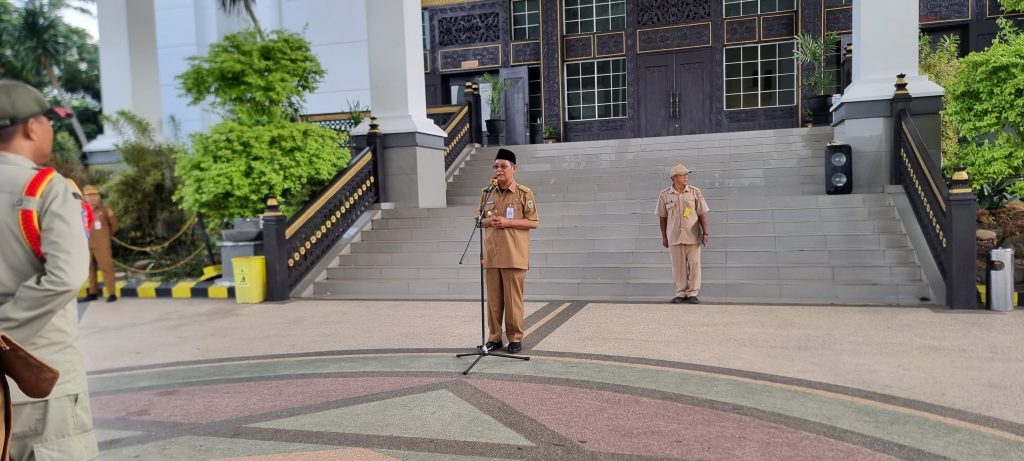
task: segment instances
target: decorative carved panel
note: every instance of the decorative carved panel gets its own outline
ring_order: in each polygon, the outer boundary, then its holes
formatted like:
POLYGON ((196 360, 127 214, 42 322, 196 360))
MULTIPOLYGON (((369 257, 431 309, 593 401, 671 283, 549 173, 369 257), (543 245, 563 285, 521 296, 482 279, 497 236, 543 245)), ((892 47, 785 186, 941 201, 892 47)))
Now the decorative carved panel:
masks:
POLYGON ((763 118, 766 120, 795 120, 796 114, 796 106, 787 106, 785 107, 778 107, 763 109, 763 118))
POLYGON ((515 42, 511 43, 510 58, 510 65, 514 66, 528 64, 535 64, 541 62, 541 45, 539 41, 532 41, 530 42, 515 42))
POLYGON ((571 122, 567 122, 566 127, 571 133, 579 135, 589 133, 604 133, 621 131, 626 129, 626 119, 617 118, 619 119, 601 120, 595 120, 571 122))
POLYGON ((494 42, 501 41, 501 31, 500 14, 496 12, 481 13, 441 18, 437 20, 438 43, 442 47, 494 42))
POLYGON ((792 13, 767 16, 761 16, 761 40, 768 40, 790 38, 796 35, 796 15, 792 13))
POLYGON ((919 22, 922 24, 953 21, 970 20, 970 0, 919 0, 919 22))
POLYGON ((595 36, 596 57, 614 56, 625 54, 625 36, 624 32, 615 32, 611 33, 599 34, 595 36))
POLYGON ((592 35, 586 35, 584 36, 575 36, 565 37, 563 47, 565 60, 583 59, 594 58, 594 39, 592 35))
POLYGON ((843 7, 839 8, 826 9, 824 12, 824 24, 826 32, 848 32, 852 31, 852 7, 843 7))
POLYGON ((758 21, 756 17, 725 21, 725 44, 731 44, 753 42, 758 40, 758 21))
POLYGON ((711 20, 711 0, 636 0, 636 9, 637 25, 642 26, 662 25, 680 23, 706 22, 711 20))
POLYGON ((440 72, 460 71, 468 69, 463 67, 463 63, 469 61, 477 61, 476 65, 470 68, 481 68, 500 67, 502 64, 500 45, 491 45, 487 46, 483 46, 464 48, 447 49, 438 51, 439 68, 440 72))
POLYGON ((700 24, 646 29, 637 30, 637 47, 639 53, 674 50, 710 46, 711 42, 711 23, 700 24))

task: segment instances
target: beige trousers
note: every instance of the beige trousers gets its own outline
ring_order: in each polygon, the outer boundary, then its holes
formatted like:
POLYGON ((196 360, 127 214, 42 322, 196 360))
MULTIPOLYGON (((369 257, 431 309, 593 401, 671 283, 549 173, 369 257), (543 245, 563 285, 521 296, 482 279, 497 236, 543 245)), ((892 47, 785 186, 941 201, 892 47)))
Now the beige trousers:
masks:
POLYGON ((91 410, 87 392, 78 393, 42 401, 13 405, 13 429, 10 454, 10 461, 82 461, 93 460, 98 457, 98 447, 93 428, 91 410))
POLYGON ((523 338, 524 310, 523 294, 526 270, 522 269, 495 269, 489 268, 484 271, 488 298, 488 341, 502 342, 502 319, 504 319, 505 332, 509 342, 521 342, 523 338))
POLYGON ((701 265, 700 261, 701 249, 701 244, 681 244, 669 246, 672 265, 672 273, 676 289, 676 296, 683 297, 696 297, 701 287, 701 265))

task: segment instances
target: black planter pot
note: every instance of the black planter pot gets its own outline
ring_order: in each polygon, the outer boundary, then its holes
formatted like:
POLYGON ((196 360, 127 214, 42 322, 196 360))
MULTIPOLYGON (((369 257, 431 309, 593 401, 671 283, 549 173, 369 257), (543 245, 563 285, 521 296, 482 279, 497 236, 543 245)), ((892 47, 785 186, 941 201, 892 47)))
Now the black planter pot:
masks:
POLYGON ((807 97, 807 109, 811 111, 813 125, 828 125, 831 121, 831 115, 829 111, 831 104, 832 95, 819 95, 815 96, 807 97))
POLYGON ((504 119, 489 119, 485 121, 486 130, 488 134, 487 137, 487 145, 501 145, 501 135, 505 134, 506 122, 504 119))

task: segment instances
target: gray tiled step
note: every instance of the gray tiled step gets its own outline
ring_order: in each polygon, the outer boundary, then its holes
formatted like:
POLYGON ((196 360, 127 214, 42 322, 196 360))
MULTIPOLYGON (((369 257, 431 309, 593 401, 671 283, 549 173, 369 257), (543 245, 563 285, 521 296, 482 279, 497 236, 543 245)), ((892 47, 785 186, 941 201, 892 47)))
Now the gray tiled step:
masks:
MULTIPOLYGON (((587 193, 616 192, 647 190, 647 195, 657 195, 657 192, 669 185, 666 176, 640 183, 633 178, 601 177, 602 181, 594 181, 566 179, 551 183, 532 181, 524 177, 517 179, 531 188, 538 195, 557 193, 587 193)), ((758 186, 819 185, 823 187, 823 175, 820 170, 806 175, 754 177, 748 177, 695 181, 691 183, 706 193, 713 190, 727 188, 746 188, 758 186)), ((485 180, 483 185, 469 184, 458 186, 449 186, 446 192, 449 197, 464 196, 479 197, 482 188, 487 184, 485 180)))
MULTIPOLYGON (((799 156, 794 153, 792 158, 774 158, 750 160, 725 160, 720 158, 715 161, 700 161, 689 157, 674 159, 658 164, 648 161, 641 162, 637 165, 639 159, 619 159, 611 158, 603 160, 577 161, 564 161, 549 163, 531 163, 529 159, 518 160, 517 175, 542 180, 570 177, 599 177, 604 176, 635 177, 640 180, 663 176, 672 165, 685 161, 691 170, 693 179, 748 177, 754 173, 767 172, 775 177, 796 174, 805 174, 810 169, 822 170, 825 162, 822 154, 808 152, 799 156)), ((471 175, 492 173, 493 159, 479 157, 463 166, 463 171, 471 175)))
MULTIPOLYGON (((728 197, 761 196, 796 195, 812 195, 824 193, 824 182, 820 184, 805 184, 770 186, 756 186, 718 189, 702 188, 705 198, 728 197)), ((632 200, 657 200, 657 190, 652 189, 648 190, 630 190, 622 192, 608 192, 588 193, 584 192, 564 193, 535 193, 539 205, 549 202, 576 202, 589 200, 598 202, 605 201, 632 200)), ((471 205, 476 205, 480 199, 478 195, 470 196, 449 196, 447 201, 450 206, 471 205)))
MULTIPOLYGON (((713 302, 717 299, 750 299, 762 304, 778 298, 794 299, 821 300, 832 303, 898 303, 916 304, 929 302, 920 300, 929 296, 928 286, 922 282, 889 283, 862 281, 847 282, 791 280, 744 280, 740 281, 706 281, 702 284, 701 297, 704 302, 713 302)), ((440 299, 477 299, 479 295, 479 280, 450 280, 408 279, 403 280, 327 280, 314 284, 314 296, 335 298, 440 299)), ((542 279, 528 274, 525 287, 526 300, 572 299, 645 300, 669 299, 675 290, 671 281, 639 281, 628 283, 595 280, 583 281, 568 279, 542 279)))
MULTIPOLYGON (((909 263, 898 265, 815 265, 811 264, 761 265, 752 264, 739 267, 727 264, 702 263, 702 276, 705 281, 726 280, 814 280, 900 282, 921 280, 921 270, 917 265, 909 263)), ((671 281, 671 272, 668 264, 636 264, 630 265, 560 266, 531 266, 529 273, 531 278, 595 280, 609 280, 622 282, 647 281, 671 281)), ((474 259, 461 266, 447 267, 424 266, 397 268, 385 268, 373 266, 351 267, 340 267, 328 269, 328 277, 332 279, 356 280, 399 279, 459 279, 479 277, 479 267, 474 259)))
MULTIPOLYGON (((711 246, 702 251, 702 263, 711 264, 757 265, 770 264, 821 264, 840 265, 844 264, 891 265, 916 264, 916 258, 911 248, 871 249, 731 249, 715 248, 711 246)), ((667 249, 659 248, 625 251, 602 248, 586 251, 531 251, 531 264, 538 266, 554 265, 567 266, 622 265, 666 264, 669 260, 667 249)), ((450 267, 457 266, 464 246, 456 251, 415 254, 399 253, 358 253, 344 254, 337 257, 336 267, 360 267, 369 266, 402 268, 424 266, 450 267)), ((467 256, 467 261, 473 261, 479 252, 477 244, 471 244, 467 256)))
MULTIPOLYGON (((821 218, 816 209, 813 213, 802 213, 806 218, 790 213, 783 213, 781 209, 778 213, 767 212, 763 219, 743 219, 746 214, 739 212, 713 212, 708 215, 709 222, 717 232, 718 226, 728 224, 739 226, 746 224, 769 225, 776 224, 775 229, 789 229, 793 226, 801 226, 812 231, 828 232, 845 229, 858 232, 875 231, 884 232, 888 229, 895 229, 899 227, 899 221, 895 219, 881 219, 851 218, 840 216, 827 219, 821 218), (730 220, 730 215, 737 219, 730 220)), ((659 219, 653 212, 631 213, 583 214, 574 215, 559 213, 546 213, 542 215, 542 229, 559 226, 616 225, 658 225, 659 219)), ((364 232, 364 236, 380 230, 395 230, 468 229, 472 224, 473 218, 461 216, 442 218, 393 218, 374 221, 372 232, 364 232)))

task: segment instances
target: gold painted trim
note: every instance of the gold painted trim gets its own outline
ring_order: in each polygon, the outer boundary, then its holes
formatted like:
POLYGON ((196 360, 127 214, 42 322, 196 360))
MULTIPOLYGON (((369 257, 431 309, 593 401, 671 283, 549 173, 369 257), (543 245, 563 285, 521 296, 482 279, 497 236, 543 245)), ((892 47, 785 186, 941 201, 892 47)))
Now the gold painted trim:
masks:
MULTIPOLYGON (((853 6, 852 5, 848 6, 844 6, 829 8, 822 8, 821 13, 821 36, 824 36, 825 32, 825 27, 826 25, 825 20, 826 12, 831 10, 850 9, 851 13, 851 21, 852 23, 853 6)), ((852 32, 852 29, 848 29, 846 30, 838 30, 833 32, 839 33, 843 33, 852 32)))
POLYGON ((626 42, 625 31, 620 31, 618 32, 608 32, 604 33, 594 34, 594 41, 593 46, 594 56, 597 58, 608 57, 612 57, 621 55, 625 55, 626 51, 626 42), (622 40, 622 51, 620 52, 609 54, 597 54, 596 43, 597 37, 606 35, 620 35, 622 40))
POLYGON ((290 238, 331 198, 343 187, 350 181, 352 177, 368 163, 375 154, 372 151, 354 165, 350 165, 349 170, 344 176, 328 188, 326 192, 315 202, 293 223, 287 228, 285 233, 286 239, 290 238))
POLYGON ((438 69, 440 73, 449 72, 455 72, 459 71, 466 72, 473 72, 478 70, 500 68, 503 64, 503 59, 502 44, 495 44, 493 45, 485 45, 444 49, 438 51, 438 58, 439 64, 438 69), (471 68, 464 68, 460 67, 452 68, 444 68, 440 67, 440 63, 444 61, 441 53, 483 48, 492 48, 497 47, 499 61, 497 65, 480 66, 471 68))
MULTIPOLYGON (((559 134, 564 141, 566 136, 565 131, 566 105, 565 82, 564 83, 565 76, 564 63, 561 45, 555 48, 557 53, 559 104, 559 134)), ((563 37, 564 29, 564 23, 561 17, 564 6, 559 5, 559 1, 555 0, 556 20, 556 37, 563 37)))
POLYGON ((431 106, 427 107, 426 114, 445 114, 454 113, 464 106, 456 104, 449 105, 431 106))
POLYGON ((511 42, 509 48, 509 62, 510 66, 536 64, 540 64, 542 60, 540 61, 515 61, 514 58, 515 53, 514 50, 517 45, 524 46, 531 43, 537 43, 539 48, 542 50, 543 46, 540 40, 528 40, 524 41, 519 41, 511 42))
POLYGON ((787 12, 789 13, 773 14, 758 17, 758 33, 760 41, 764 41, 785 40, 794 38, 798 31, 794 30, 793 35, 787 36, 765 38, 763 31, 764 29, 763 22, 765 18, 788 16, 793 16, 794 29, 797 27, 796 14, 795 12, 787 12))
POLYGON ((425 61, 426 66, 425 70, 425 74, 427 74, 431 73, 431 69, 430 50, 423 50, 425 61))
POLYGON ((656 27, 654 28, 638 29, 636 32, 636 40, 637 54, 658 52, 688 49, 710 47, 712 39, 712 27, 710 22, 706 22, 704 23, 697 23, 684 25, 656 27), (663 29, 678 29, 699 26, 707 26, 708 32, 708 43, 703 45, 696 45, 671 48, 664 48, 642 51, 640 49, 640 36, 641 32, 646 32, 663 29))
POLYGON ((471 3, 478 0, 421 0, 421 8, 426 8, 444 6, 461 4, 466 3, 471 3))
POLYGON ((989 11, 991 10, 990 5, 991 0, 986 0, 986 9, 985 13, 986 15, 986 19, 996 18, 1001 17, 1013 17, 1020 16, 1024 15, 1024 12, 1004 14, 1000 15, 989 15, 989 11))
POLYGON ((901 121, 901 128, 907 141, 910 145, 918 161, 919 165, 921 165, 925 176, 929 183, 938 202, 944 214, 946 211, 946 207, 943 196, 940 192, 929 170, 925 165, 923 158, 906 124, 901 121))
POLYGON ((973 189, 969 188, 958 188, 956 189, 952 189, 948 192, 953 193, 973 193, 973 189))
POLYGON ((723 45, 732 45, 748 43, 754 43, 758 41, 760 36, 760 27, 758 23, 757 18, 752 16, 738 19, 725 19, 722 31, 723 33, 723 45), (734 22, 743 21, 753 21, 755 28, 755 37, 753 40, 741 41, 736 41, 732 42, 728 41, 728 25, 730 21, 734 22))
POLYGON ((589 59, 594 59, 595 55, 596 48, 596 44, 593 34, 589 35, 578 35, 563 37, 562 44, 565 48, 570 40, 590 40, 591 47, 589 56, 575 57, 570 58, 566 56, 565 61, 573 61, 589 59))
POLYGON ((469 110, 469 106, 461 106, 462 109, 454 117, 447 125, 449 127, 445 129, 446 133, 450 134, 452 129, 461 121, 461 119, 465 117, 469 110))

